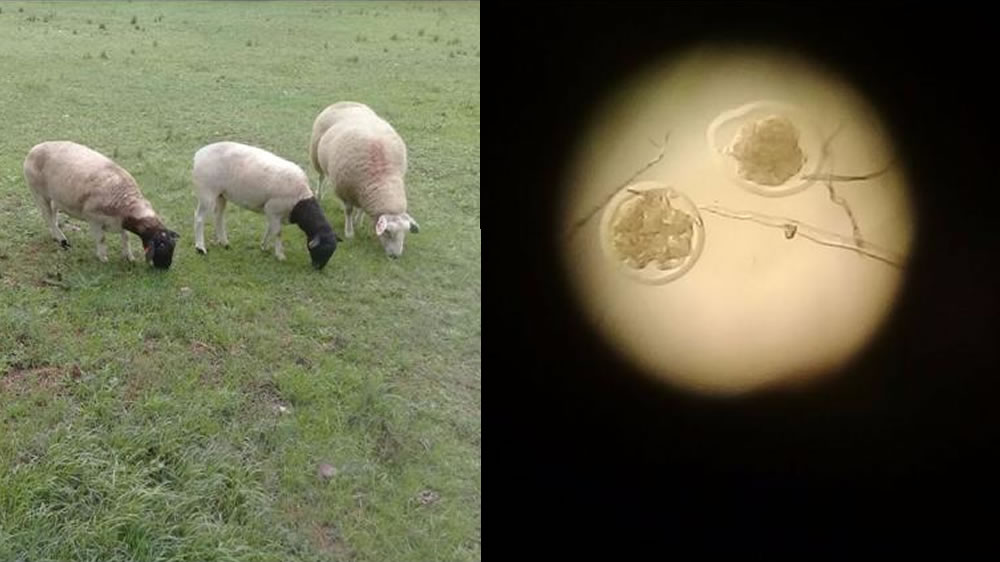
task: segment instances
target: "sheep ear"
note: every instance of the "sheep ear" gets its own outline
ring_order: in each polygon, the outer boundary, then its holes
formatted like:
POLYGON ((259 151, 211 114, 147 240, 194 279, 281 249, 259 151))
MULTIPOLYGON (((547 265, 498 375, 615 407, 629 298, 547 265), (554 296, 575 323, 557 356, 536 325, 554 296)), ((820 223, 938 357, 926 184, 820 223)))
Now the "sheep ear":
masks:
POLYGON ((385 215, 380 215, 376 223, 375 227, 375 231, 376 235, 381 236, 387 228, 387 220, 385 215))
POLYGON ((320 240, 318 236, 316 236, 309 240, 308 244, 307 245, 308 249, 313 249, 318 246, 320 240))
POLYGON ((406 214, 405 216, 409 222, 409 229, 411 233, 419 233, 420 229, 419 225, 410 215, 406 214))

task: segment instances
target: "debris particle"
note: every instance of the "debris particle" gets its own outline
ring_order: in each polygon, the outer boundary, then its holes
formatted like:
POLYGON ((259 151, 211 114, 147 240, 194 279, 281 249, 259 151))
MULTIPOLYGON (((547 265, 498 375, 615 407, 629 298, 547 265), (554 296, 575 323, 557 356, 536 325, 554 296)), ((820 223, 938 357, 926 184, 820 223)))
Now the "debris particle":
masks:
POLYGON ((432 490, 422 490, 417 496, 418 502, 422 505, 428 505, 436 502, 440 499, 440 495, 436 492, 432 490))
POLYGON ((337 472, 336 468, 332 465, 328 463, 321 463, 318 467, 317 474, 321 479, 328 480, 335 476, 337 472))

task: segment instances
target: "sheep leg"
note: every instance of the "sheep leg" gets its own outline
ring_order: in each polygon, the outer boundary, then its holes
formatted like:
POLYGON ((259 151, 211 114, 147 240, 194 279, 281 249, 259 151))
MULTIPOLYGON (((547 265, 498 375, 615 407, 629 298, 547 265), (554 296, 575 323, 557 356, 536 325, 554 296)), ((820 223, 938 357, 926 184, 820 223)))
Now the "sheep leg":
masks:
POLYGON ((281 219, 280 215, 270 215, 269 213, 268 218, 269 222, 267 231, 265 233, 261 243, 261 251, 267 251, 271 239, 274 239, 275 254, 279 260, 284 260, 285 257, 280 237, 281 219))
POLYGON ((260 247, 262 251, 266 251, 268 243, 271 233, 270 224, 265 232, 263 237, 261 241, 260 247))
POLYGON ((345 211, 345 221, 344 232, 345 238, 349 239, 354 237, 354 228, 353 221, 354 207, 346 202, 344 207, 345 211))
POLYGON ((359 207, 354 207, 354 216, 353 221, 354 227, 359 229, 362 228, 365 216, 365 213, 363 209, 359 207))
POLYGON ((321 200, 322 196, 322 185, 325 178, 324 174, 320 171, 315 191, 315 195, 317 200, 321 200))
POLYGON ((279 261, 285 261, 286 257, 283 250, 283 245, 280 230, 275 234, 275 255, 279 261))
POLYGON ((41 214, 47 225, 53 238, 60 243, 63 248, 68 248, 70 245, 66 237, 59 228, 57 218, 58 214, 54 207, 52 202, 40 194, 35 193, 35 198, 40 210, 41 214))
POLYGON ((197 251, 202 254, 206 254, 207 252, 204 241, 204 225, 205 217, 211 209, 211 205, 206 203, 205 201, 199 200, 195 213, 195 246, 197 251))
POLYGON ((260 248, 262 252, 267 252, 267 247, 271 240, 272 233, 271 228, 272 223, 270 214, 267 217, 267 230, 264 231, 264 238, 261 239, 260 244, 260 248))
POLYGON ((107 248, 105 242, 105 236, 104 227, 102 224, 94 222, 90 224, 91 228, 91 232, 94 238, 96 247, 96 255, 101 262, 108 262, 107 253, 107 248))
POLYGON ((134 262, 135 260, 134 256, 131 250, 130 243, 129 232, 123 229, 121 233, 122 243, 122 252, 123 258, 130 262, 134 262))
POLYGON ((275 255, 279 261, 284 261, 286 257, 283 250, 283 244, 281 238, 281 216, 273 215, 269 217, 270 221, 269 230, 272 234, 274 238, 274 243, 275 255))
POLYGON ((224 197, 220 196, 216 199, 215 208, 215 237, 216 243, 223 246, 227 249, 229 249, 229 243, 225 225, 224 212, 226 207, 227 201, 224 197))

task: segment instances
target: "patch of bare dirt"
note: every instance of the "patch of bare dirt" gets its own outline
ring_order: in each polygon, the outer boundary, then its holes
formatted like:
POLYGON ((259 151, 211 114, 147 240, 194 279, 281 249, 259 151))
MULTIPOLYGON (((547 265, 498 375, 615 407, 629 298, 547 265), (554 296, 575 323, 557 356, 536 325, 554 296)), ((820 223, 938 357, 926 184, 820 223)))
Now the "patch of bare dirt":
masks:
POLYGON ((417 502, 421 505, 430 505, 436 503, 440 500, 440 494, 434 490, 426 489, 418 493, 416 497, 417 502))
POLYGON ((39 390, 60 392, 67 381, 76 380, 82 376, 82 372, 77 364, 67 366, 40 366, 26 369, 10 368, 0 379, 0 388, 5 393, 19 395, 39 390))
POLYGON ((325 351, 332 352, 336 352, 342 350, 348 345, 349 341, 345 336, 339 335, 334 335, 327 339, 324 343, 323 347, 325 351))
POLYGON ((193 354, 200 355, 215 355, 217 351, 215 347, 210 344, 198 341, 193 341, 191 345, 191 350, 193 354))
POLYGON ((313 526, 310 537, 314 545, 323 552, 331 554, 337 560, 356 560, 356 553, 345 543, 340 531, 336 526, 326 523, 321 523, 313 526))
POLYGON ((248 393, 252 396, 255 403, 261 405, 268 411, 275 414, 286 414, 290 412, 290 404, 281 395, 280 390, 274 382, 270 380, 260 380, 252 382, 249 386, 248 393))
POLYGON ((222 373, 224 350, 220 350, 218 347, 208 343, 195 340, 191 342, 190 350, 193 355, 207 360, 207 364, 208 368, 200 375, 200 380, 213 387, 217 387, 220 383, 222 378, 222 373))

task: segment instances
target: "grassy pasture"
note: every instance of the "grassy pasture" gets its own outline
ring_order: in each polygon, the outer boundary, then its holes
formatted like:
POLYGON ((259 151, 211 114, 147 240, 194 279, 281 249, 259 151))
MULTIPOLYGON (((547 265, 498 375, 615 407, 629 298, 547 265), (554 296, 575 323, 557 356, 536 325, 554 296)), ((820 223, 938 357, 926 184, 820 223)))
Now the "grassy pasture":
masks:
MULTIPOLYGON (((481 236, 479 226, 479 7, 478 3, 170 2, 4 2, 0 4, 0 269, 0 560, 479 560, 481 521, 481 236), (310 269, 304 236, 294 225, 283 229, 286 263, 257 247, 266 226, 263 216, 230 205, 227 212, 231 250, 211 246, 213 227, 206 225, 209 255, 200 257, 193 249, 191 159, 198 147, 221 139, 256 144, 310 169, 307 149, 312 119, 329 102, 362 100, 391 121, 409 145, 409 211, 422 225, 399 260, 386 259, 367 222, 357 238, 343 242, 323 273, 310 269), (64 252, 51 240, 21 175, 22 160, 32 145, 54 139, 73 139, 111 156, 130 171, 169 226, 182 234, 171 271, 162 273, 121 260, 117 236, 108 237, 109 264, 98 263, 86 224, 61 217, 73 249, 64 252), (332 478, 317 475, 321 463, 335 467, 332 478)), ((344 232, 341 204, 328 192, 322 203, 337 233, 344 232)))

